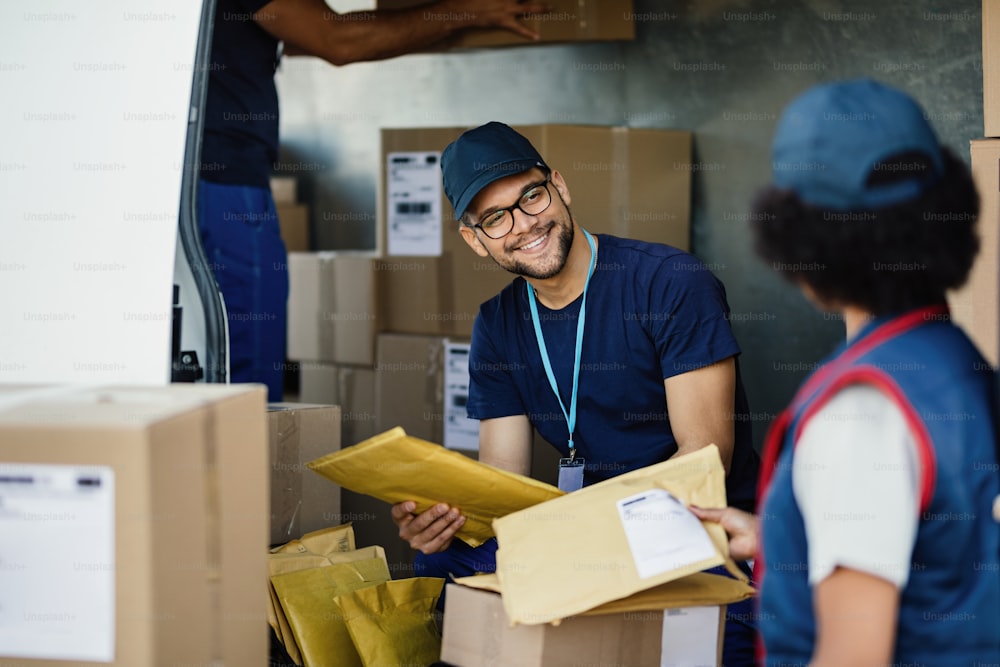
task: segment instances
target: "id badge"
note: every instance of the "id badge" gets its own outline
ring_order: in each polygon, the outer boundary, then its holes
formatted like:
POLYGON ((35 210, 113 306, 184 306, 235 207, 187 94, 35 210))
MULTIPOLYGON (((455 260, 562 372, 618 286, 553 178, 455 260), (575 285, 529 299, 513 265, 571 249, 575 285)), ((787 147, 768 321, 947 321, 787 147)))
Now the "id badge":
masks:
POLYGON ((558 488, 563 491, 569 493, 581 489, 583 485, 584 468, 585 460, 581 458, 559 458, 558 483, 558 488))

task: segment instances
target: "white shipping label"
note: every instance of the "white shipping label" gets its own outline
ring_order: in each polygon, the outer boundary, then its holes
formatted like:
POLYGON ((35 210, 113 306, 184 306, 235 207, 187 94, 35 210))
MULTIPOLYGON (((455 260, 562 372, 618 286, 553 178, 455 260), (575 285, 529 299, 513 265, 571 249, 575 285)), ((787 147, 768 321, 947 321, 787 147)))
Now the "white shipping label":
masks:
POLYGON ((114 474, 110 467, 0 463, 0 656, 60 660, 111 662, 114 658, 115 634, 114 474))
POLYGON ((618 501, 617 506, 639 577, 646 578, 674 570, 713 557, 716 552, 709 536, 697 517, 688 510, 680 500, 664 489, 653 489, 618 501))
POLYGON ((721 616, 721 609, 717 606, 664 609, 660 667, 713 667, 721 663, 718 653, 721 616))
POLYGON ((441 256, 442 252, 442 183, 439 152, 396 152, 387 154, 387 255, 441 256))
POLYGON ((444 424, 443 443, 446 448, 475 451, 479 450, 479 421, 468 417, 466 407, 468 401, 470 380, 469 367, 470 344, 445 341, 444 406, 444 424))

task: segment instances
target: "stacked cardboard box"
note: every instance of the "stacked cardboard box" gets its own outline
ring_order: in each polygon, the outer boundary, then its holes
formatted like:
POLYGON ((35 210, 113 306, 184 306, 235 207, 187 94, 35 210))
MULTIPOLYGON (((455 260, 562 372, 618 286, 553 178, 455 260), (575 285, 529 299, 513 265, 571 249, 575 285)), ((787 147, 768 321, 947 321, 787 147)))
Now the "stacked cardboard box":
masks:
POLYGON ((340 489, 315 475, 304 466, 306 462, 339 449, 341 433, 341 408, 337 406, 296 403, 273 403, 268 405, 271 484, 271 505, 270 544, 283 544, 306 533, 342 524, 340 489))
POLYGON ((1000 137, 1000 108, 1000 0, 982 0, 982 31, 984 138, 970 141, 972 170, 980 199, 980 209, 977 223, 981 246, 967 284, 949 296, 953 319, 966 330, 988 361, 995 367, 1000 363, 1000 298, 997 293, 1000 282, 1000 168, 1000 137))
POLYGON ((178 385, 152 388, 5 388, 0 399, 0 439, 4 444, 0 491, 5 511, 0 517, 6 539, 0 542, 0 588, 17 592, 4 603, 4 621, 0 636, 0 665, 21 665, 24 658, 37 658, 39 665, 67 665, 89 660, 119 665, 158 664, 200 664, 265 665, 268 643, 261 629, 267 615, 258 584, 266 573, 268 478, 264 388, 254 385, 178 385))
POLYGON ((298 202, 297 188, 298 182, 296 178, 288 176, 276 176, 271 178, 271 188, 272 196, 275 202, 281 236, 288 252, 303 252, 311 249, 309 226, 309 207, 304 204, 298 202))

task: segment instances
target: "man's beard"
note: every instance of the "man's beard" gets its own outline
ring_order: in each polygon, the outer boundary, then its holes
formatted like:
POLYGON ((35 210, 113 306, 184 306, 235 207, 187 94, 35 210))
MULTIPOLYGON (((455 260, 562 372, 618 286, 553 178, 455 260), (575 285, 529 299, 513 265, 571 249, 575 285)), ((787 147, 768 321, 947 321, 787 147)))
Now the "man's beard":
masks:
POLYGON ((533 266, 516 259, 511 260, 506 253, 502 256, 491 255, 496 263, 502 268, 512 273, 529 278, 541 280, 551 278, 561 272, 567 262, 568 256, 574 237, 574 228, 571 215, 567 209, 568 224, 561 226, 553 220, 547 233, 556 235, 548 241, 555 244, 556 254, 550 257, 550 261, 547 265, 533 266))

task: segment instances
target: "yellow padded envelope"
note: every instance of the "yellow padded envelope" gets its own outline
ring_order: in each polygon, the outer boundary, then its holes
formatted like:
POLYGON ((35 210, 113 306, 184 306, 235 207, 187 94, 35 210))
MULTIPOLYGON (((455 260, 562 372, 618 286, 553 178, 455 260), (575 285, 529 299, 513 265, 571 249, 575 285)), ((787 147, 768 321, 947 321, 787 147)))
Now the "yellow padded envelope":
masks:
POLYGON ((349 490, 375 497, 391 504, 412 500, 416 502, 418 514, 440 502, 459 508, 467 520, 456 536, 471 546, 478 546, 495 535, 491 523, 494 519, 563 495, 556 487, 484 464, 433 443, 406 435, 402 428, 396 427, 359 443, 307 463, 309 468, 349 490))
POLYGON ((728 557, 728 543, 724 530, 716 523, 699 521, 686 506, 724 507, 726 503, 724 471, 717 447, 712 444, 695 452, 625 474, 493 521, 498 540, 497 569, 505 610, 512 623, 535 624, 550 622, 585 612, 597 606, 724 563, 734 575, 745 578, 728 557))

